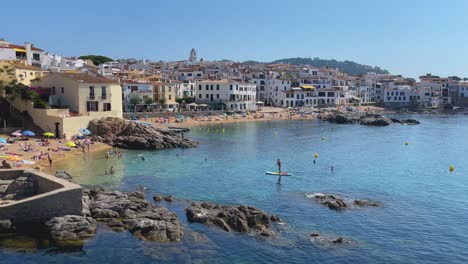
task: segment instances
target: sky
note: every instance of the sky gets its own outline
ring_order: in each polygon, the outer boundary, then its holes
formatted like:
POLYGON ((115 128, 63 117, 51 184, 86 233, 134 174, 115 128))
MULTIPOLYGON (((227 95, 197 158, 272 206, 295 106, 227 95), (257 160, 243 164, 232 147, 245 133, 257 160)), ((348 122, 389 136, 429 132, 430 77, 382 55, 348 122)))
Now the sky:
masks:
POLYGON ((232 1, 214 0, 125 0, 81 0, 77 1, 61 0, 23 0, 20 5, 15 1, 6 1, 1 3, 2 22, 0 26, 0 37, 17 44, 29 42, 42 49, 65 56, 96 54, 117 58, 132 58, 158 60, 186 60, 192 47, 197 49, 199 58, 206 60, 230 59, 236 61, 254 60, 266 62, 282 58, 299 57, 318 57, 326 59, 349 60, 386 69, 392 73, 412 77, 430 73, 442 76, 453 76, 468 77, 468 0, 304 0, 236 0, 232 1))

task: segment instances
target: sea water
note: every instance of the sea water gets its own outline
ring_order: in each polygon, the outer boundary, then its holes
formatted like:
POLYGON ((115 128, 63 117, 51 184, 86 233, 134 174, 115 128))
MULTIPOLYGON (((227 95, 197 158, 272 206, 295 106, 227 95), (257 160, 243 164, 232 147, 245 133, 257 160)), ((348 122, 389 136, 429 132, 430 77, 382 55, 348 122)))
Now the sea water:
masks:
POLYGON ((184 228, 184 235, 180 243, 156 243, 140 241, 127 232, 115 233, 100 225, 97 235, 86 242, 83 248, 68 251, 49 247, 18 248, 4 247, 0 249, 0 263, 263 263, 468 263, 468 227, 468 116, 415 116, 422 124, 413 126, 395 124, 385 127, 373 127, 330 124, 316 120, 245 123, 195 127, 184 135, 201 142, 198 148, 155 151, 126 151, 123 159, 112 157, 107 161, 102 153, 86 155, 74 163, 64 162, 57 166, 68 170, 75 176, 74 180, 88 186, 101 186, 124 191, 132 191, 141 186, 147 186, 150 201, 153 192, 176 196, 177 202, 160 204, 176 212, 184 228), (286 224, 276 227, 277 237, 269 238, 231 234, 199 224, 187 224, 184 210, 192 200, 231 204, 248 204, 281 217, 286 224), (382 204, 381 207, 345 210, 338 212, 317 204, 310 198, 312 193, 332 193, 355 199, 365 199, 382 204), (316 243, 309 235, 316 232, 329 237, 342 237, 351 242, 341 246, 316 243), (265 171, 275 171, 278 157, 282 162, 282 170, 292 173, 292 177, 283 177, 281 186, 277 184, 277 177, 265 175, 265 171), (104 173, 113 165, 116 173, 110 176, 104 173), (449 165, 455 166, 455 172, 449 173, 449 165), (319 154, 314 165, 314 153, 319 154))

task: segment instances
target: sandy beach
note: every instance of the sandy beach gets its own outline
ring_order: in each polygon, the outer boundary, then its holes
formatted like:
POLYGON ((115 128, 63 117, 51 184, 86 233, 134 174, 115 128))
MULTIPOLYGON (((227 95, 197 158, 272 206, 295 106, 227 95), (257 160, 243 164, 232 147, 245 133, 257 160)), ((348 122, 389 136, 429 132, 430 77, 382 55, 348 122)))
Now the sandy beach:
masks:
MULTIPOLYGON (((71 160, 88 152, 86 147, 84 153, 81 148, 70 148, 65 144, 70 141, 63 139, 48 139, 49 145, 44 146, 40 139, 33 137, 25 141, 18 140, 13 143, 5 144, 0 144, 4 146, 0 151, 0 161, 6 160, 13 168, 20 169, 38 168, 42 171, 49 172, 53 172, 54 162, 67 159, 71 160), (48 156, 49 154, 52 160, 52 167, 49 166, 48 156), (28 148, 31 150, 26 151, 28 148)), ((93 142, 89 148, 89 152, 96 152, 113 148, 106 144, 98 142, 93 142)), ((7 139, 12 137, 8 135, 0 134, 0 137, 7 139)))

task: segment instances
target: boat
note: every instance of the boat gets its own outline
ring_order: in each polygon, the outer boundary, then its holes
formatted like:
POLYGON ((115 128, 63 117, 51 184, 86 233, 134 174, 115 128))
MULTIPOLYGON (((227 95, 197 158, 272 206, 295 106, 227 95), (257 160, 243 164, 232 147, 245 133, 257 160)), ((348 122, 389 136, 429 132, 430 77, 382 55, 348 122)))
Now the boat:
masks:
POLYGON ((266 171, 265 174, 267 175, 282 176, 289 176, 293 175, 287 172, 281 172, 281 174, 278 172, 272 172, 266 171))

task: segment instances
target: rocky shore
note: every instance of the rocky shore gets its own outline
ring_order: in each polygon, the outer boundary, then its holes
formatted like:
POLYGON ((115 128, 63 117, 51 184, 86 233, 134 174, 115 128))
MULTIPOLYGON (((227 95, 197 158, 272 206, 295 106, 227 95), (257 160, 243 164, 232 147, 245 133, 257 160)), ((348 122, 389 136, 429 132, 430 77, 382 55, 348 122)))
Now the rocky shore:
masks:
POLYGON ((337 196, 339 195, 329 194, 315 193, 310 195, 306 195, 306 197, 311 198, 316 202, 322 205, 326 206, 330 209, 335 210, 341 210, 353 208, 372 207, 376 207, 380 206, 380 204, 361 199, 347 199, 343 197, 337 196))
POLYGON ((186 210, 187 220, 192 223, 201 223, 211 226, 215 226, 227 232, 246 233, 252 233, 264 236, 272 236, 276 233, 271 229, 271 222, 279 222, 282 220, 277 216, 271 216, 261 210, 254 207, 242 205, 240 206, 232 206, 222 205, 206 202, 193 202, 186 210))
POLYGON ((383 115, 375 113, 349 112, 345 112, 333 110, 334 111, 325 111, 319 114, 318 118, 321 120, 333 123, 340 124, 358 124, 370 126, 388 126, 392 124, 399 124, 416 125, 421 123, 414 119, 403 119, 389 118, 383 115))
POLYGON ((198 145, 198 143, 182 136, 180 136, 166 129, 159 128, 155 126, 147 124, 139 123, 118 118, 108 117, 94 120, 89 123, 88 128, 92 133, 92 138, 94 141, 106 143, 116 147, 128 149, 154 150, 179 147, 184 148, 194 147, 198 145))

